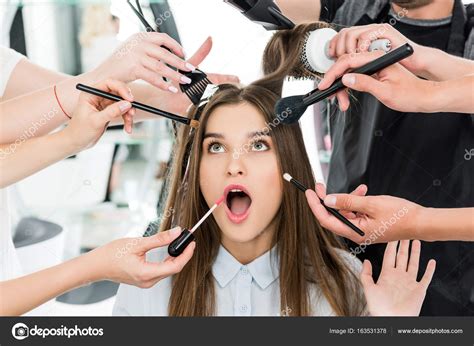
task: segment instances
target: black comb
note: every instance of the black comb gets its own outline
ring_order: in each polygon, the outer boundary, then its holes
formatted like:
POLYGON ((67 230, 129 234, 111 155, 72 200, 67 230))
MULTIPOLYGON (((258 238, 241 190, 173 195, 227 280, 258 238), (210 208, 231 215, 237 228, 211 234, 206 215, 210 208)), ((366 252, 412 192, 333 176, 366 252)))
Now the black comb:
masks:
POLYGON ((185 93, 194 105, 199 105, 201 99, 206 89, 209 84, 213 84, 207 77, 206 73, 198 69, 194 71, 188 72, 182 71, 178 71, 181 73, 191 79, 193 81, 189 84, 180 84, 180 88, 183 93, 185 93))

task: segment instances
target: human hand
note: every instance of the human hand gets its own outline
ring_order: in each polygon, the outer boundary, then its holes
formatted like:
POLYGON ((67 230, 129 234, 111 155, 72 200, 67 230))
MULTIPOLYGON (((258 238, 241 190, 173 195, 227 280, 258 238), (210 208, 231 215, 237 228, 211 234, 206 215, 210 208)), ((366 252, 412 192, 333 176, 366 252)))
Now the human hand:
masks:
POLYGON ((335 194, 327 196, 325 188, 322 184, 317 184, 316 191, 310 190, 306 191, 306 196, 311 209, 322 226, 338 235, 351 240, 359 244, 366 243, 371 244, 403 239, 409 239, 420 238, 417 234, 417 219, 423 207, 404 199, 388 196, 364 196, 368 188, 364 185, 359 186, 352 194, 335 194), (343 215, 351 222, 365 232, 365 236, 361 236, 340 221, 326 210, 320 202, 319 198, 323 199, 326 206, 340 210, 343 215))
MULTIPOLYGON (((410 72, 400 64, 395 64, 388 67, 371 76, 353 73, 346 73, 346 71, 360 67, 382 56, 384 53, 379 51, 342 55, 333 66, 328 70, 323 79, 317 87, 322 90, 327 88, 338 78, 343 76, 342 81, 344 85, 351 89, 370 93, 388 107, 398 111, 407 112, 431 112, 435 110, 432 107, 433 103, 429 95, 433 94, 433 90, 437 83, 420 79, 410 72)), ((350 104, 347 90, 343 90, 336 93, 341 111, 346 111, 350 104)))
POLYGON ((106 80, 94 85, 95 88, 121 96, 125 100, 119 102, 111 101, 104 98, 86 93, 81 94, 76 108, 71 119, 66 127, 63 131, 67 134, 66 136, 77 152, 93 146, 98 141, 105 131, 109 123, 113 120, 121 116, 125 119, 125 128, 131 129, 131 120, 135 112, 130 103, 133 99, 130 90, 125 83, 113 80, 106 80))
POLYGON ((94 263, 97 263, 96 272, 96 276, 100 278, 137 286, 143 288, 149 288, 153 286, 162 279, 180 272, 193 255, 196 243, 193 242, 185 249, 181 255, 175 258, 169 256, 161 262, 155 263, 148 262, 146 259, 146 253, 153 249, 169 245, 172 241, 180 235, 181 229, 177 227, 168 231, 159 233, 149 237, 132 238, 128 238, 116 240, 102 247, 95 249, 89 254, 94 257, 94 263))
POLYGON ((132 36, 125 42, 107 59, 95 69, 91 72, 96 78, 96 80, 111 79, 115 79, 126 83, 141 79, 160 89, 174 93, 180 92, 176 86, 164 81, 162 77, 165 77, 178 84, 188 84, 192 81, 187 77, 169 67, 171 66, 183 71, 193 71, 196 67, 191 63, 184 60, 184 52, 180 44, 166 34, 153 32, 139 33, 132 36), (172 51, 168 51, 165 47, 170 49, 172 51))
POLYGON ((412 241, 411 253, 409 254, 410 240, 404 240, 400 242, 399 249, 397 254, 397 245, 399 242, 392 242, 388 243, 385 251, 381 272, 377 282, 375 284, 372 275, 372 267, 370 261, 365 260, 363 264, 363 268, 360 276, 367 302, 369 312, 371 316, 418 316, 420 312, 428 287, 435 271, 436 261, 432 259, 429 261, 425 272, 420 282, 417 281, 421 244, 419 240, 412 241))

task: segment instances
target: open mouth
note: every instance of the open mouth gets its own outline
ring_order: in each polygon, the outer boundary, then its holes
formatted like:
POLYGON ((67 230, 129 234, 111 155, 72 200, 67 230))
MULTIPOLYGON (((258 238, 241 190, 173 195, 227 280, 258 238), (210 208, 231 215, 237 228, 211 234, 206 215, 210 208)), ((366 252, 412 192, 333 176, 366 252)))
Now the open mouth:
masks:
POLYGON ((226 209, 229 218, 232 222, 239 223, 245 220, 248 216, 250 207, 252 203, 252 199, 244 187, 238 186, 233 185, 226 188, 225 192, 226 200, 225 198, 227 208, 226 209))

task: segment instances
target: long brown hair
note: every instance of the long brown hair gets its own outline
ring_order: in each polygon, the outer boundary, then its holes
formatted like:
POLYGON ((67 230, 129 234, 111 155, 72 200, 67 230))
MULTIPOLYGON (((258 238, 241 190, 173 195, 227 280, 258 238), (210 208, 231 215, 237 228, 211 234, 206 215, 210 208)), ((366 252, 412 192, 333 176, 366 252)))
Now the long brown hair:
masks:
POLYGON ((324 75, 317 73, 313 73, 305 69, 301 61, 301 57, 306 38, 309 33, 317 29, 331 27, 328 23, 322 22, 301 24, 292 29, 280 30, 275 33, 267 44, 263 54, 262 67, 264 75, 274 75, 286 77, 303 78, 320 78, 324 75))
MULTIPOLYGON (((337 315, 348 316, 360 315, 364 311, 365 303, 358 279, 336 249, 342 247, 338 239, 332 233, 322 229, 309 208, 303 193, 288 184, 284 184, 282 202, 277 217, 277 228, 273 241, 277 246, 280 265, 280 307, 288 307, 294 316, 304 316, 318 313, 310 309, 309 284, 316 283, 337 315)), ((171 170, 166 208, 177 212, 173 219, 169 217, 164 219, 160 230, 170 229, 174 224, 184 227, 193 226, 209 208, 200 189, 199 170, 202 153, 202 143, 206 125, 212 113, 220 106, 245 102, 254 106, 259 110, 267 124, 276 123, 273 109, 279 95, 273 91, 280 81, 266 78, 243 88, 232 85, 221 85, 219 90, 211 99, 202 112, 200 128, 190 135, 189 130, 184 127, 180 129, 175 148, 173 165, 171 170), (189 165, 183 164, 185 148, 192 142, 189 165)), ((169 308, 169 316, 211 316, 216 314, 214 280, 212 276, 212 266, 216 258, 220 244, 220 230, 214 218, 210 216, 196 235, 196 249, 192 258, 179 274, 174 276, 169 308)), ((269 133, 273 140, 280 171, 292 173, 306 186, 313 186, 315 181, 305 148, 302 133, 298 124, 273 126, 269 133)))

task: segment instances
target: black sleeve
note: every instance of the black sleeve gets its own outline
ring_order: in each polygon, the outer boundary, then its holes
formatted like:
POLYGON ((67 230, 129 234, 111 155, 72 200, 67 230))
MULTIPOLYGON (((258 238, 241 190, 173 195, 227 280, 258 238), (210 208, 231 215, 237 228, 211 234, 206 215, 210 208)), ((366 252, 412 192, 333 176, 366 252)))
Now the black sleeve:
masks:
POLYGON ((332 22, 335 16, 337 11, 343 4, 345 0, 320 0, 321 4, 321 6, 320 21, 324 21, 329 23, 332 22))

